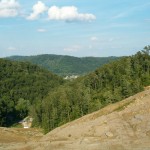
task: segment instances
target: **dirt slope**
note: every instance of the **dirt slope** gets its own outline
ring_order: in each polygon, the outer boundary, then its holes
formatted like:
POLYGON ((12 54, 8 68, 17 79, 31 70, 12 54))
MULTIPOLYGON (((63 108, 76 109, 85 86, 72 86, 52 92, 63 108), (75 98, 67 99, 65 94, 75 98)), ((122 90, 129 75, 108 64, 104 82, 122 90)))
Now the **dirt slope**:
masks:
POLYGON ((118 103, 108 106, 101 110, 85 116, 58 128, 57 128, 41 138, 41 139, 28 142, 24 144, 24 150, 33 150, 31 149, 40 150, 150 150, 150 89, 145 90, 145 91, 128 98, 118 103))
POLYGON ((29 150, 26 148, 24 148, 31 141, 33 142, 41 138, 43 135, 41 131, 37 129, 32 129, 16 128, 2 128, 1 126, 0 131, 0 150, 29 150))

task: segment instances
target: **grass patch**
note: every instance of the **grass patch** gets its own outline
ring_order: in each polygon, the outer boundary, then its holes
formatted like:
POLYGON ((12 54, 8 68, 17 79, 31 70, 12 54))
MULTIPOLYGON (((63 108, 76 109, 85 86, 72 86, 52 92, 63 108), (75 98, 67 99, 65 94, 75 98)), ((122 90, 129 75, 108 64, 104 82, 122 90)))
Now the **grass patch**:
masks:
POLYGON ((132 103, 134 102, 132 101, 130 101, 120 106, 113 111, 121 111, 125 109, 126 107, 132 103))
POLYGON ((18 123, 14 123, 11 127, 12 128, 23 128, 22 124, 18 123))

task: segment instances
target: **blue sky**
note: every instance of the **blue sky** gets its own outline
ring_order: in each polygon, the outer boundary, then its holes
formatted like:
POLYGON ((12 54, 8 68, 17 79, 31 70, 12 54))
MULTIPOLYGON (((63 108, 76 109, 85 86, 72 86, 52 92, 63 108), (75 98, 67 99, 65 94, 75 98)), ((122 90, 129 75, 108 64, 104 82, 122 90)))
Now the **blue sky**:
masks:
POLYGON ((109 56, 117 56, 130 55, 134 54, 145 46, 150 44, 150 0, 93 0, 43 0, 39 1, 35 0, 30 1, 24 0, 0 0, 0 57, 4 57, 14 55, 27 55, 50 54, 70 55, 79 57, 88 56, 96 56, 100 57, 109 56))

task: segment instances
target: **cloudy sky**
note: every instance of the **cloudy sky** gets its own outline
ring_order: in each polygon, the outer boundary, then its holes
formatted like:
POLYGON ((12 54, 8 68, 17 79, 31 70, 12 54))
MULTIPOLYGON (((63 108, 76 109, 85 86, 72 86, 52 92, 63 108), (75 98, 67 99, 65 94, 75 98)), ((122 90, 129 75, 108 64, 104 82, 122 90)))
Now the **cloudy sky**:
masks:
POLYGON ((142 49, 145 46, 150 44, 150 0, 77 0, 43 0, 39 1, 35 0, 0 0, 0 57, 3 57, 13 55, 26 55, 49 54, 56 54, 78 56, 80 57, 85 56, 97 56, 101 57, 106 56, 114 56, 131 55, 142 49))

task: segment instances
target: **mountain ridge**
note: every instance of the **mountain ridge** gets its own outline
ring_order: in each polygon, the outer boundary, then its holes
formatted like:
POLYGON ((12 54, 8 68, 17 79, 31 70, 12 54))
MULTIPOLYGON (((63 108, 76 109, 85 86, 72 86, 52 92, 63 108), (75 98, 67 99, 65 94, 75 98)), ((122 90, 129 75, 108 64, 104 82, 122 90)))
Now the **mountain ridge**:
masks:
POLYGON ((44 54, 40 55, 30 56, 15 56, 7 57, 7 59, 18 61, 27 61, 34 64, 39 65, 42 67, 43 67, 58 75, 62 76, 73 75, 83 75, 93 71, 97 68, 107 63, 120 58, 120 57, 111 56, 109 57, 78 57, 66 55, 45 54, 44 54))

